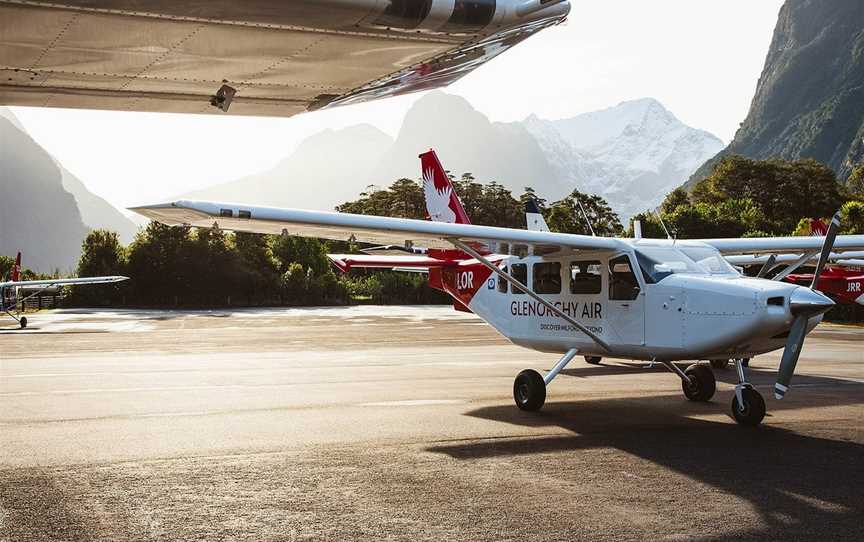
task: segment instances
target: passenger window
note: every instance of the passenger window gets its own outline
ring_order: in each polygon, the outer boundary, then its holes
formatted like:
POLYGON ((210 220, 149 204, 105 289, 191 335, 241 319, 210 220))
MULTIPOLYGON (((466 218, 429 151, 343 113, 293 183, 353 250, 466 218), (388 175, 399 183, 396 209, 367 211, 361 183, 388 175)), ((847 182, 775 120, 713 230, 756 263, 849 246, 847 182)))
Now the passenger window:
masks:
POLYGON ((601 293, 602 287, 602 264, 598 261, 575 261, 570 263, 570 292, 573 294, 597 294, 601 293))
MULTIPOLYGON (((497 278, 497 288, 498 292, 505 293, 509 290, 507 287, 508 283, 500 274, 497 278)), ((501 270, 506 274, 509 267, 505 266, 501 270)))
POLYGON ((540 294, 557 294, 561 293, 561 266, 560 262, 544 262, 542 263, 537 263, 533 265, 533 292, 540 294))
POLYGON ((640 289, 638 282, 634 273, 633 273, 630 261, 627 255, 623 255, 609 261, 609 279, 610 283, 609 298, 612 300, 634 300, 639 295, 640 289))
MULTIPOLYGON (((527 264, 513 264, 511 267, 511 275, 518 281, 522 284, 527 286, 527 264)), ((511 293, 516 294, 524 294, 525 292, 511 285, 511 293)))

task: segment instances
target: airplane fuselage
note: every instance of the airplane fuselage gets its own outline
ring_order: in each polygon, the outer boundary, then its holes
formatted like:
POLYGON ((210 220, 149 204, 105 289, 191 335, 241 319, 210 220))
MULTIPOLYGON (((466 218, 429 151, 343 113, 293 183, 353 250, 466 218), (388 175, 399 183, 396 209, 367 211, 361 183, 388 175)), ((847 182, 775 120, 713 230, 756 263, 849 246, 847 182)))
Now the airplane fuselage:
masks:
MULTIPOLYGON (((542 298, 587 328, 611 346, 611 352, 604 351, 596 342, 542 304, 511 285, 475 260, 468 260, 430 273, 430 284, 447 292, 515 344, 539 351, 561 353, 576 348, 585 355, 611 355, 633 359, 664 361, 748 357, 783 348, 794 317, 790 307, 791 294, 800 287, 791 284, 745 277, 736 273, 704 274, 672 273, 657 281, 643 271, 635 249, 616 254, 584 252, 564 255, 493 254, 488 259, 510 273, 542 298)), ((821 316, 815 316, 808 322, 808 332, 821 321, 821 316)))

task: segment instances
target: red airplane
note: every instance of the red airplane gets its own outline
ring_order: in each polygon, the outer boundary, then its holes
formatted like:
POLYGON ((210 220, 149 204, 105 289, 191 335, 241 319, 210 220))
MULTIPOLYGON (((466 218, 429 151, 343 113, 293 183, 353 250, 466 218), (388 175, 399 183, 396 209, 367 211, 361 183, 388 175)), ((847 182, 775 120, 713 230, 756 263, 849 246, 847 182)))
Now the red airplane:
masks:
MULTIPOLYGON (((816 288, 840 304, 856 304, 864 305, 864 291, 862 287, 864 283, 864 268, 857 266, 848 266, 830 265, 825 268, 819 279, 816 288)), ((810 285, 813 279, 813 273, 806 274, 791 274, 785 277, 784 281, 799 285, 810 285)), ((827 225, 820 219, 810 219, 811 236, 823 236, 827 234, 827 225)))

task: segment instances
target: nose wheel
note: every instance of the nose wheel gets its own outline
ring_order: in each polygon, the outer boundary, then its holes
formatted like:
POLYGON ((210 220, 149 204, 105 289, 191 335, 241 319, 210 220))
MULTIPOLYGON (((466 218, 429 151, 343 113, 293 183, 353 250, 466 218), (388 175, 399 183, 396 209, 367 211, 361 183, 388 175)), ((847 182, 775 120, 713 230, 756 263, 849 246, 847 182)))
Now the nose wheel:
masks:
POLYGON ((731 409, 732 415, 736 422, 742 425, 749 426, 758 426, 764 418, 766 411, 765 403, 763 398, 759 392, 750 384, 746 380, 745 367, 750 359, 733 359, 737 371, 739 383, 736 386, 732 402, 731 409))
POLYGON ((587 355, 583 357, 588 364, 596 365, 600 364, 602 360, 602 356, 589 356, 587 355))

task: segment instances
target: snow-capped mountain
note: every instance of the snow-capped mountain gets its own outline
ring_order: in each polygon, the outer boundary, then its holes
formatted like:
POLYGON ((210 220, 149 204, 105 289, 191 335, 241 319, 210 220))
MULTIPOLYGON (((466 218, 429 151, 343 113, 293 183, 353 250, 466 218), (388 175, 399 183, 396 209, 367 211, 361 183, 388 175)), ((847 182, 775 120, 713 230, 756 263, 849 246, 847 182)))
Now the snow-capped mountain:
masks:
POLYGON ((435 90, 416 101, 406 115, 395 140, 369 126, 355 126, 337 131, 328 130, 311 136, 275 169, 183 196, 191 198, 244 201, 325 209, 356 198, 368 185, 387 186, 399 178, 420 179, 418 154, 434 147, 446 168, 457 175, 470 171, 479 182, 496 181, 519 197, 527 186, 551 202, 569 195, 575 189, 604 196, 623 219, 658 205, 669 192, 683 183, 698 166, 722 148, 722 142, 711 134, 682 124, 656 100, 647 99, 625 102, 614 107, 561 120, 545 120, 532 116, 521 122, 504 123, 491 121, 463 98, 435 90))
POLYGON ((616 106, 566 119, 550 121, 531 116, 522 123, 537 140, 557 174, 582 191, 601 195, 624 217, 657 206, 669 192, 678 186, 707 159, 723 148, 723 142, 712 134, 685 125, 656 100, 647 98, 620 103, 616 106))

